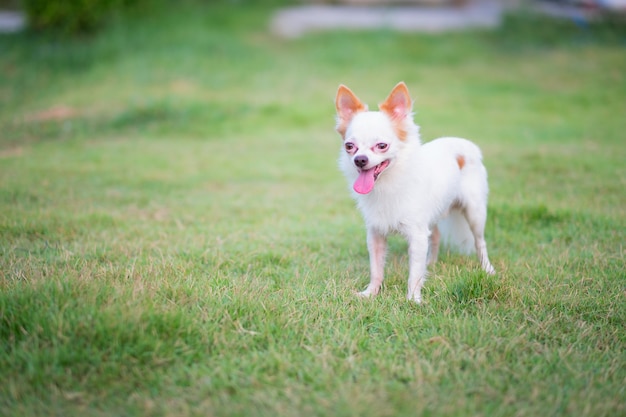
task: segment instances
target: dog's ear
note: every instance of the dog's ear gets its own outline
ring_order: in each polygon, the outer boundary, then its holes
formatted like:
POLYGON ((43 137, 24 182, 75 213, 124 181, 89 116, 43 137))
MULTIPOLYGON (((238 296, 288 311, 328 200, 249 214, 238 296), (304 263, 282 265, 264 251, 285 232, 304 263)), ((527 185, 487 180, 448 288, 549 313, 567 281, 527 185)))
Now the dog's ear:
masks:
POLYGON ((411 113, 412 107, 412 103, 407 86, 404 82, 399 82, 393 89, 384 102, 379 105, 379 109, 386 114, 393 120, 402 120, 411 113))
POLYGON ((337 123, 336 130, 344 137, 348 125, 356 113, 367 110, 367 106, 361 102, 361 101, 349 88, 344 85, 340 85, 338 89, 335 102, 337 113, 337 123))

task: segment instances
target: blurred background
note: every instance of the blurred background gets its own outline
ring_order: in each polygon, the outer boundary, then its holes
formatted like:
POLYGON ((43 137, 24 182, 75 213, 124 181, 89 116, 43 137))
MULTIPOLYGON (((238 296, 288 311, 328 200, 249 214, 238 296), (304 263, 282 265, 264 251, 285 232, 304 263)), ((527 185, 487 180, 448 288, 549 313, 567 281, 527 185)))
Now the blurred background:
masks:
POLYGON ((385 90, 399 80, 431 83, 419 75, 420 70, 439 62, 453 65, 460 61, 475 60, 482 54, 546 49, 556 45, 572 47, 597 43, 624 45, 626 0, 299 0, 186 0, 178 2, 163 0, 0 0, 1 94, 3 142, 19 140, 40 128, 53 136, 63 129, 120 129, 145 128, 176 131, 177 135, 214 133, 224 129, 242 129, 261 118, 276 118, 276 123, 308 123, 329 117, 326 107, 338 82, 376 89, 378 82, 385 90), (298 89, 310 108, 283 106, 281 100, 293 100, 298 89), (236 113, 239 121, 228 127, 223 122, 236 113), (430 35, 445 32, 455 33, 446 39, 430 35), (357 31, 362 37, 348 35, 357 31))

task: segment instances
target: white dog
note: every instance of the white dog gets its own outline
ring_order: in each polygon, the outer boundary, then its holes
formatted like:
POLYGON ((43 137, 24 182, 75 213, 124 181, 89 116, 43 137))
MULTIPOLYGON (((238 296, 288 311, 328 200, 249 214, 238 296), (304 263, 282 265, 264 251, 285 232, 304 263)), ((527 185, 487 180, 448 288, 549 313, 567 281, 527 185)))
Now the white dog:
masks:
POLYGON ((441 236, 453 246, 475 248, 482 267, 489 274, 496 273, 488 258, 484 233, 487 211, 488 186, 486 169, 483 165, 480 149, 470 141, 458 138, 442 138, 421 145, 418 127, 413 123, 412 102, 406 85, 402 82, 396 85, 388 97, 379 107, 380 111, 369 111, 354 93, 344 85, 340 86, 336 95, 337 129, 344 141, 339 163, 341 169, 352 186, 354 197, 366 223, 371 275, 370 283, 360 295, 371 296, 378 294, 384 278, 387 237, 390 233, 399 233, 407 239, 410 262, 407 299, 421 303, 421 290, 425 281, 427 263, 436 262, 441 236))

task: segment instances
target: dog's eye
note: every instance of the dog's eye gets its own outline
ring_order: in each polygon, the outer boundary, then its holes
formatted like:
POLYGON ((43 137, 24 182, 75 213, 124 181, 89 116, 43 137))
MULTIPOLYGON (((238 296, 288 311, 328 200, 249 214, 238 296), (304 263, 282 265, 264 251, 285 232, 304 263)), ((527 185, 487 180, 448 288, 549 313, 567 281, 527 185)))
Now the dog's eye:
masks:
POLYGON ((383 151, 387 150, 389 145, 386 143, 377 143, 376 146, 377 150, 383 151))
POLYGON ((356 147, 353 143, 349 142, 348 142, 344 144, 344 146, 345 150, 350 153, 356 150, 356 147))

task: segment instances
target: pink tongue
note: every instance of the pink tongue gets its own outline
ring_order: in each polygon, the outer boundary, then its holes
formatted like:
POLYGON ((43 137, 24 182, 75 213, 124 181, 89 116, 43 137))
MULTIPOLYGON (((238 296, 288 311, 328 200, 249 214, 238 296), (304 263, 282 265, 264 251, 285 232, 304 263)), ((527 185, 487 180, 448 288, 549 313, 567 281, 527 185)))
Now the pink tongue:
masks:
POLYGON ((369 193, 373 189, 375 180, 374 177, 374 173, 375 169, 373 167, 372 169, 366 170, 361 171, 358 177, 353 186, 353 188, 356 192, 361 194, 365 194, 369 193))

